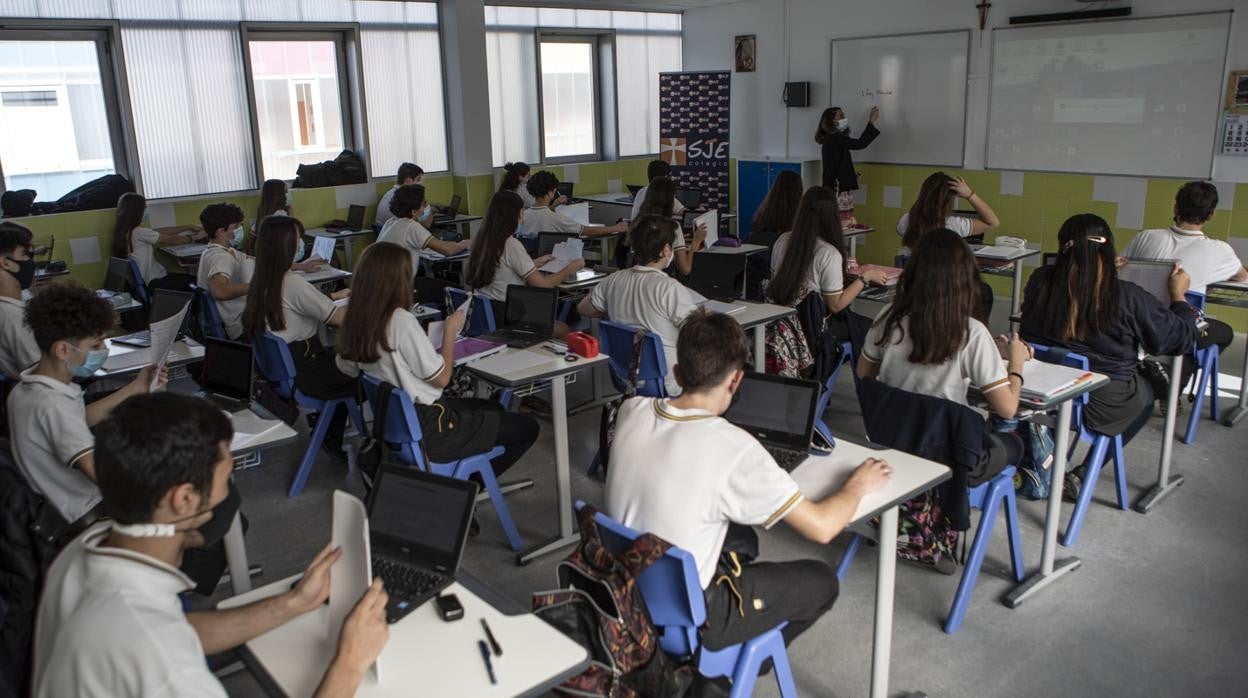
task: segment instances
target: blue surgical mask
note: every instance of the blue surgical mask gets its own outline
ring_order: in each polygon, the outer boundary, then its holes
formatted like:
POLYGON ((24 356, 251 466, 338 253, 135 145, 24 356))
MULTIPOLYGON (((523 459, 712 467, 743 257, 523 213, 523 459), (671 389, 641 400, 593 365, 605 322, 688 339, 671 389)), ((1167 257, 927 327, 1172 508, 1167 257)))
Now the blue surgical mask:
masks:
POLYGON ((419 217, 422 219, 428 219, 432 214, 432 207, 430 204, 426 204, 426 207, 422 211, 419 217))
POLYGON ((836 125, 838 130, 845 131, 849 129, 849 123, 847 118, 843 118, 836 121, 836 125))
POLYGON ((101 349, 85 351, 74 345, 75 350, 84 354, 84 361, 80 364, 76 364, 72 362, 68 362, 68 366, 71 376, 78 378, 88 378, 94 375, 107 361, 109 354, 108 349, 101 349))
POLYGON ((303 256, 304 252, 305 244, 303 240, 298 240, 295 246, 295 250, 293 258, 292 263, 298 263, 303 256))
POLYGON ((231 245, 236 248, 241 247, 245 234, 245 225, 240 223, 234 232, 231 241, 231 245))
POLYGON ((285 194, 285 202, 286 206, 291 206, 293 203, 293 194, 288 190, 285 194))

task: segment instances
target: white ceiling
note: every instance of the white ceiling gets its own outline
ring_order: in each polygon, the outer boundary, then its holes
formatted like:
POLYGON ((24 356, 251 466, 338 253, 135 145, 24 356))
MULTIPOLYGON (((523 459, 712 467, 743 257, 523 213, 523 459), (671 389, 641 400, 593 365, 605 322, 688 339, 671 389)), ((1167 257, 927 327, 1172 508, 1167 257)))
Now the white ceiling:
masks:
POLYGON ((741 0, 494 0, 488 4, 553 7, 566 7, 582 9, 655 10, 679 11, 736 2, 741 0))

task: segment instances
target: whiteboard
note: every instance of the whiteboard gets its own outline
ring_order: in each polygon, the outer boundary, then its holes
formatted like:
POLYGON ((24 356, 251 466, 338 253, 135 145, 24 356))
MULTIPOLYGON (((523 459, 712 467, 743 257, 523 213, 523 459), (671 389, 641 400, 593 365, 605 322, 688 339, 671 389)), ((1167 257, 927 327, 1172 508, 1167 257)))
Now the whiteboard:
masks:
POLYGON ((961 167, 964 161, 969 30, 945 32, 857 38, 833 39, 831 54, 831 106, 841 106, 849 120, 851 133, 856 136, 866 124, 870 108, 877 105, 882 112, 877 126, 882 134, 866 150, 855 152, 855 160, 868 162, 961 167))
POLYGON ((1209 178, 1212 168, 1231 12, 997 29, 993 31, 993 57, 986 162, 988 168, 1195 178, 1209 178))

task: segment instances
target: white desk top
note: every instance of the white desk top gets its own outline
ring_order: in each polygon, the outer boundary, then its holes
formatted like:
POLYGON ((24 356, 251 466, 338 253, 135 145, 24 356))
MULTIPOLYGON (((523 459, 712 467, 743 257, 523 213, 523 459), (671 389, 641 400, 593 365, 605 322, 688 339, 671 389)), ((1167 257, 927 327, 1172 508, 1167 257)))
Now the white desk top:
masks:
POLYGON ((262 418, 249 408, 230 415, 235 434, 230 446, 231 456, 237 456, 246 452, 268 447, 297 438, 297 432, 291 427, 280 420, 262 418))
POLYGON ((1206 291, 1206 304, 1211 305, 1218 305, 1234 307, 1248 307, 1248 282, 1237 282, 1225 281, 1208 284, 1206 291))
POLYGON ((980 249, 972 248, 977 259, 987 260, 1004 263, 1016 261, 1039 255, 1043 251, 1038 247, 1030 247, 1016 248, 1007 254, 982 254, 981 250, 985 249, 992 246, 984 245, 980 249))
POLYGON ((465 364, 466 368, 490 382, 509 387, 523 385, 569 373, 575 372, 608 360, 608 356, 602 353, 591 359, 579 357, 574 361, 568 361, 561 355, 556 355, 545 349, 546 341, 525 349, 511 349, 465 364))
POLYGON ((293 273, 301 275, 304 279, 310 283, 315 284, 325 283, 347 278, 353 275, 351 272, 343 270, 330 266, 322 266, 317 271, 311 272, 301 272, 297 271, 293 273))
POLYGON ((772 304, 737 300, 732 305, 746 308, 741 312, 732 313, 730 316, 738 322, 743 329, 749 329, 787 316, 796 314, 796 309, 791 307, 772 304))
POLYGON ((334 232, 330 232, 324 228, 314 228, 305 230, 306 235, 317 237, 323 237, 337 240, 372 234, 375 232, 371 229, 347 230, 342 230, 334 232))
MULTIPOLYGON (((365 697, 426 695, 431 696, 510 696, 541 692, 587 661, 586 650, 531 613, 507 616, 463 585, 455 582, 446 592, 455 594, 465 610, 462 620, 441 622, 431 600, 391 627, 389 639, 379 659, 380 682, 367 673, 356 695, 365 697), (490 658, 499 683, 491 685, 476 641, 486 639, 479 620, 485 618, 504 653, 490 658)), ((338 632, 328 629, 328 606, 323 606, 253 640, 245 646, 284 693, 290 696, 312 696, 333 656, 338 632)), ((220 603, 221 609, 240 606, 288 590, 296 577, 290 577, 220 603)))
MULTIPOLYGON (((106 340, 109 351, 109 357, 102 368, 95 373, 96 377, 114 376, 136 371, 154 362, 151 348, 130 346, 106 340)), ((205 347, 188 338, 175 342, 170 351, 167 362, 170 367, 203 359, 205 347)))
POLYGON ((861 226, 859 227, 843 229, 843 237, 849 237, 862 236, 875 231, 875 228, 868 226, 861 226))
POLYGON ((626 190, 622 192, 605 193, 581 194, 577 193, 574 198, 581 200, 590 201, 596 203, 609 204, 631 208, 634 202, 626 190))
POLYGON ((950 478, 952 473, 949 468, 941 464, 892 449, 878 450, 859 445, 838 437, 836 446, 831 455, 810 457, 791 472, 805 499, 818 501, 839 490, 856 467, 869 457, 883 458, 893 467, 893 473, 888 484, 862 499, 850 523, 858 523, 896 504, 904 501, 950 478))
POLYGON ((739 247, 721 246, 713 246, 698 251, 718 254, 743 254, 748 255, 768 250, 766 246, 748 243, 742 243, 739 247))
POLYGON ((189 243, 187 244, 158 248, 168 253, 181 260, 200 257, 207 248, 207 243, 189 243))
POLYGON ((569 281, 558 285, 557 288, 564 291, 581 290, 589 289, 597 285, 607 278, 610 272, 605 272, 580 281, 569 281))

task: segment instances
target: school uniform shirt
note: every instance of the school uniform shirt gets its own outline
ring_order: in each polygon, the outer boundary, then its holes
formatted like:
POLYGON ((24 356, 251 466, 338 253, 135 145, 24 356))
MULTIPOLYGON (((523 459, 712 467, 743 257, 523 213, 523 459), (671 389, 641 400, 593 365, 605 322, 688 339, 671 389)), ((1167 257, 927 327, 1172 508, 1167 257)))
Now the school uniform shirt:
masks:
POLYGON ((878 379, 886 385, 910 392, 935 396, 963 405, 967 405, 967 389, 972 386, 985 394, 1008 386, 1008 377, 1005 364, 988 329, 978 320, 968 318, 968 336, 956 356, 940 364, 913 364, 908 358, 913 348, 908 318, 903 318, 883 345, 885 308, 871 327, 861 351, 864 357, 879 366, 878 379))
POLYGON ((524 210, 521 222, 516 234, 521 237, 530 238, 536 238, 540 232, 554 232, 579 234, 583 228, 582 224, 545 206, 532 206, 524 210))
POLYGON ((432 237, 431 233, 418 222, 410 218, 392 217, 383 227, 377 238, 377 242, 390 242, 401 246, 407 249, 411 258, 413 273, 419 268, 420 252, 425 248, 432 237))
POLYGON ((1127 259, 1178 259, 1191 278, 1190 291, 1205 294, 1207 284, 1229 280, 1245 268, 1233 248, 1226 242, 1206 237, 1202 230, 1190 231, 1173 226, 1168 229, 1154 229, 1142 231, 1121 253, 1127 259))
POLYGON ((520 184, 515 189, 508 190, 520 196, 525 207, 531 207, 535 205, 535 199, 528 191, 524 184, 520 184))
POLYGON ((94 451, 94 438, 87 423, 82 388, 76 383, 64 383, 54 378, 34 374, 32 368, 20 374, 20 381, 11 391, 7 404, 13 454, 27 484, 51 503, 68 523, 78 520, 98 503, 101 497, 97 485, 76 467, 79 460, 94 451))
POLYGON ((383 352, 378 361, 369 364, 346 360, 340 356, 336 358, 336 364, 342 373, 355 378, 362 372, 398 387, 411 396, 416 403, 429 405, 441 398, 442 390, 431 383, 446 367, 440 352, 432 343, 416 318, 409 310, 399 308, 391 315, 387 327, 387 342, 394 350, 390 352, 383 352))
POLYGON ((130 257, 136 261, 143 278, 144 283, 149 284, 154 280, 164 278, 168 272, 155 258, 155 250, 160 240, 160 235, 157 231, 140 226, 133 229, 131 233, 131 252, 130 257))
MULTIPOLYGON (((248 283, 254 268, 254 261, 241 251, 211 242, 206 248, 200 259, 196 282, 199 287, 211 292, 211 279, 218 275, 224 275, 228 283, 248 283)), ((236 340, 242 333, 241 317, 246 305, 246 294, 237 298, 226 300, 214 300, 222 320, 227 336, 236 340)))
POLYGON ((677 341, 680 325, 689 313, 706 300, 703 296, 680 283, 662 271, 646 266, 639 265, 609 275, 590 292, 590 304, 613 322, 642 328, 658 335, 662 343, 667 372, 665 385, 669 395, 680 395, 681 389, 675 378, 674 366, 677 360, 677 341))
MULTIPOLYGON (((834 295, 842 292, 844 286, 843 261, 841 255, 834 246, 820 238, 816 243, 811 265, 806 273, 805 289, 809 292, 816 292, 826 295, 834 295)), ((786 232, 779 236, 774 244, 771 259, 772 276, 774 278, 783 261, 791 233, 786 232)))
MULTIPOLYGON (((975 219, 965 216, 956 216, 950 215, 945 220, 945 227, 956 233, 959 237, 966 238, 971 236, 973 232, 973 223, 975 219)), ((904 237, 909 224, 909 212, 903 214, 897 225, 897 233, 900 237, 904 237)))
POLYGON ((35 632, 33 694, 36 698, 58 698, 62 696, 174 696, 196 698, 223 698, 228 694, 209 670, 198 635, 187 620, 178 595, 196 585, 175 567, 142 553, 103 545, 110 531, 108 522, 93 526, 69 544, 51 566, 38 610, 35 632))
MULTIPOLYGON (((647 194, 648 190, 648 186, 643 186, 634 197, 631 212, 630 220, 636 221, 640 216, 640 210, 647 194)), ((674 200, 673 216, 678 217, 682 216, 685 210, 683 203, 679 200, 674 200)))
POLYGON ((383 195, 379 201, 374 223, 376 225, 384 226, 390 220, 395 217, 390 209, 390 205, 396 192, 400 188, 399 185, 395 185, 383 195))
POLYGON ((489 285, 476 290, 492 300, 505 302, 507 287, 511 285, 525 285, 527 278, 532 274, 537 273, 537 269, 532 258, 528 254, 520 240, 510 236, 506 241, 492 281, 489 285))
POLYGON ((296 272, 288 271, 283 279, 282 298, 282 307, 285 324, 285 329, 279 331, 270 329, 272 333, 288 343, 306 340, 318 334, 320 328, 330 317, 336 309, 332 300, 296 272))
POLYGON ((634 398, 624 402, 618 414, 606 485, 606 514, 637 530, 652 533, 692 554, 703 590, 710 587, 730 522, 769 528, 786 516, 803 499, 797 484, 749 433, 704 410, 678 408, 662 398, 634 398))
POLYGON ((41 354, 31 331, 25 324, 24 314, 26 302, 22 300, 5 297, 0 297, 0 371, 10 377, 16 377, 23 371, 39 361, 41 354))

